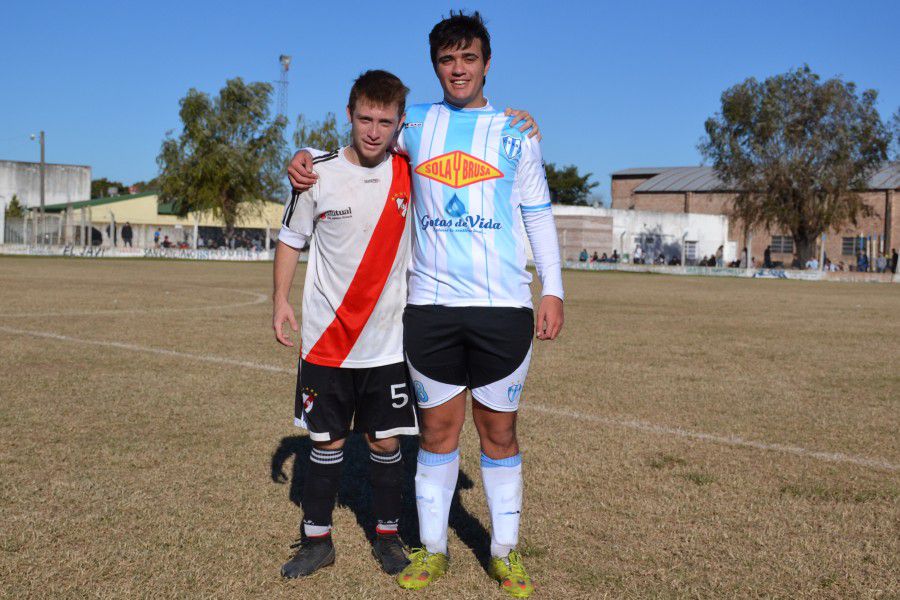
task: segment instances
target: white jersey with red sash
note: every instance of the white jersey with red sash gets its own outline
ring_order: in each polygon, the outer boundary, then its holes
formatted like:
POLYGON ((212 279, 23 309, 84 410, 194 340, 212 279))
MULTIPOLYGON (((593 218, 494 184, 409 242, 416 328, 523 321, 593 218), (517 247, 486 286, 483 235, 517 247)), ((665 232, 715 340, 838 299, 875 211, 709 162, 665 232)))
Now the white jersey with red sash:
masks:
POLYGON ((323 366, 359 368, 380 366, 404 361, 402 335, 402 314, 407 298, 406 274, 410 255, 409 230, 407 220, 410 197, 410 178, 408 161, 403 155, 391 154, 377 167, 367 168, 355 165, 345 158, 343 149, 315 158, 315 168, 320 177, 315 185, 303 193, 295 192, 286 204, 279 241, 299 250, 309 241, 310 249, 302 301, 301 356, 306 361, 323 366))

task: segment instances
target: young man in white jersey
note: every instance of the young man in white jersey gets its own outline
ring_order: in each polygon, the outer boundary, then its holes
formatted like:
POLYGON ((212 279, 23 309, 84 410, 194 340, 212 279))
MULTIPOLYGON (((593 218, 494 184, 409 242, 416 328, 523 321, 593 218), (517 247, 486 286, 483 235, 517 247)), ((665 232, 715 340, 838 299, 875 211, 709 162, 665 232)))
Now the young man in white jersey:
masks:
MULTIPOLYGON (((539 144, 512 127, 508 119, 489 105, 482 92, 490 64, 490 37, 478 13, 453 15, 437 24, 429 36, 432 63, 444 92, 444 102, 409 107, 398 145, 409 155, 413 170, 414 243, 410 273, 410 296, 404 316, 404 347, 421 413, 421 435, 416 478, 416 496, 423 547, 409 555, 412 562, 397 578, 401 588, 422 589, 446 572, 448 516, 459 470, 459 436, 466 416, 466 389, 471 390, 473 418, 480 437, 482 473, 492 521, 490 574, 514 597, 529 597, 534 589, 516 548, 522 500, 521 458, 515 428, 518 405, 530 361, 532 331, 541 340, 554 340, 563 324, 562 291, 559 250, 539 144), (531 243, 543 295, 534 324, 523 240, 526 233, 531 243)), ((292 184, 307 183, 302 177, 310 157, 301 153, 292 160, 292 184)))
POLYGON ((282 568, 284 578, 304 577, 334 562, 335 552, 331 537, 332 515, 339 486, 345 439, 352 430, 365 434, 370 450, 370 474, 376 530, 373 552, 385 572, 395 575, 409 564, 398 534, 403 471, 398 436, 418 434, 415 409, 411 401, 402 347, 401 315, 407 296, 406 271, 409 260, 409 229, 407 219, 411 188, 407 158, 388 151, 403 117, 407 89, 398 78, 384 71, 369 71, 358 77, 351 90, 347 111, 352 125, 352 144, 315 160, 323 180, 302 193, 295 191, 286 205, 274 263, 273 325, 277 341, 289 347, 294 345, 282 330, 286 320, 296 332, 297 326, 288 298, 300 251, 309 242, 310 252, 303 292, 301 346, 295 405, 295 423, 308 430, 313 446, 306 469, 302 502, 303 518, 297 552, 282 568))

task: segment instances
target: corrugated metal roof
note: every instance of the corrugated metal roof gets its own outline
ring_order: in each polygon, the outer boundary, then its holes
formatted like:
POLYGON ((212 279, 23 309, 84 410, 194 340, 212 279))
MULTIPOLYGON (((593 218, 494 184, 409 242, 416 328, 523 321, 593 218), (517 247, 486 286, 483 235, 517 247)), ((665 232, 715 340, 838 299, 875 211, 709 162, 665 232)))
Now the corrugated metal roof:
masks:
POLYGON ((620 170, 611 173, 611 177, 624 176, 629 176, 656 175, 673 167, 644 167, 642 168, 632 168, 620 170))
MULTIPOLYGON (((717 175, 712 167, 702 166, 698 167, 676 167, 665 169, 657 175, 638 185, 635 189, 635 193, 698 192, 716 192, 731 191, 717 175)), ((887 163, 879 170, 870 177, 868 188, 872 190, 900 189, 900 162, 887 163)))
POLYGON ((65 210, 70 206, 74 209, 116 203, 146 196, 156 195, 159 193, 152 190, 148 192, 118 196, 99 198, 95 198, 90 200, 53 204, 45 206, 45 212, 57 212, 65 210))
POLYGON ((887 163, 869 179, 869 188, 876 190, 900 189, 900 162, 887 163))

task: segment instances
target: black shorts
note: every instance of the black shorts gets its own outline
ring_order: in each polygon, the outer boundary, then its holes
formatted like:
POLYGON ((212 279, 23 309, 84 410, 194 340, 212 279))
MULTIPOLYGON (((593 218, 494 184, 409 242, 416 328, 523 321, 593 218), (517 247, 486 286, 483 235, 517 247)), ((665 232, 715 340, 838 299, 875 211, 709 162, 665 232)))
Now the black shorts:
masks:
POLYGON ((404 362, 369 368, 345 368, 322 366, 301 360, 298 376, 295 403, 295 424, 308 430, 312 441, 332 441, 345 438, 351 431, 370 434, 373 438, 381 439, 399 435, 418 435, 418 427, 414 404, 410 400, 407 369, 404 362))
POLYGON ((404 347, 418 403, 421 408, 429 408, 442 404, 466 388, 470 388, 476 400, 490 408, 501 411, 516 411, 530 361, 534 323, 533 310, 522 307, 450 307, 431 305, 408 305, 404 312, 404 347))

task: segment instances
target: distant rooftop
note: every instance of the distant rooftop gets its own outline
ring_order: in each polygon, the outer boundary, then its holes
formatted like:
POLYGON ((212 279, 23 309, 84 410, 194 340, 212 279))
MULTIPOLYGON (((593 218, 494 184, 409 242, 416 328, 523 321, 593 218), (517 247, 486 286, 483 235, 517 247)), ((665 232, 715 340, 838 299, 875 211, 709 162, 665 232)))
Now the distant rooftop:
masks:
POLYGON ((63 203, 53 204, 45 206, 45 212, 59 212, 65 210, 70 206, 73 210, 88 207, 98 206, 107 204, 111 204, 134 199, 140 197, 158 195, 157 191, 150 191, 146 192, 127 195, 99 198, 95 198, 88 200, 69 203, 63 203))
MULTIPOLYGON (((649 178, 634 189, 634 193, 699 192, 725 192, 732 191, 716 174, 713 168, 708 166, 697 167, 639 168, 617 171, 612 174, 613 177, 645 176, 649 178)), ((900 188, 900 162, 889 162, 870 177, 868 188, 872 190, 887 190, 900 188)))

